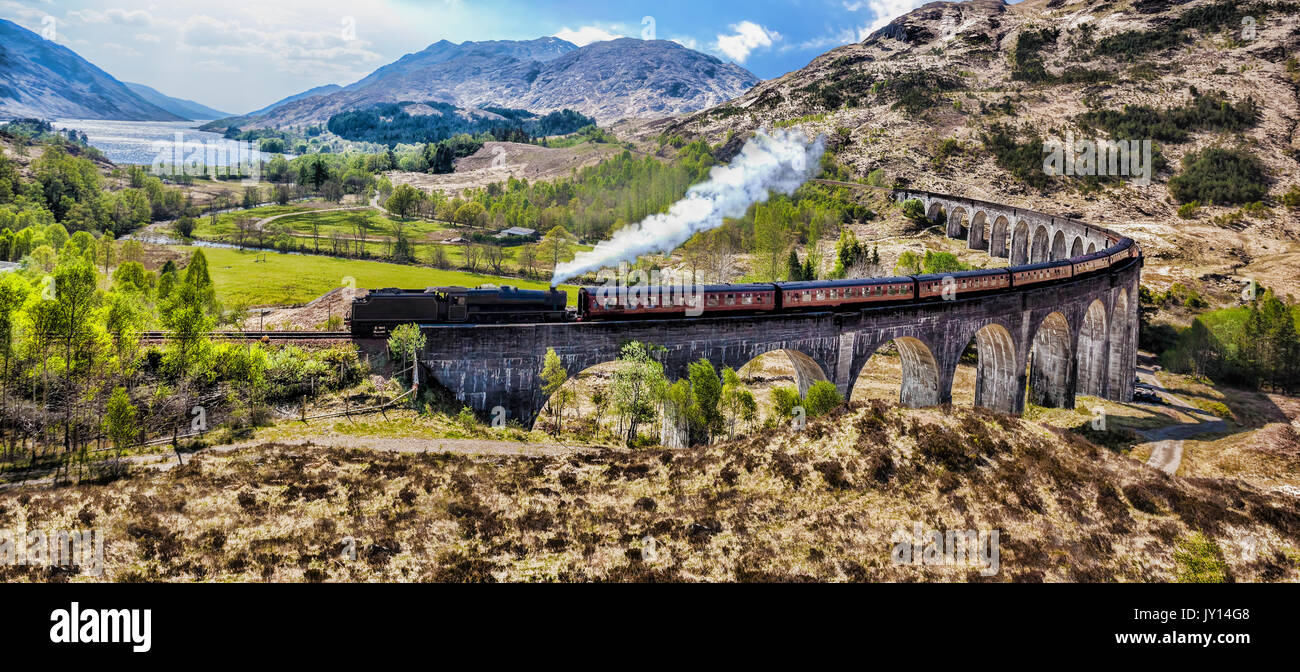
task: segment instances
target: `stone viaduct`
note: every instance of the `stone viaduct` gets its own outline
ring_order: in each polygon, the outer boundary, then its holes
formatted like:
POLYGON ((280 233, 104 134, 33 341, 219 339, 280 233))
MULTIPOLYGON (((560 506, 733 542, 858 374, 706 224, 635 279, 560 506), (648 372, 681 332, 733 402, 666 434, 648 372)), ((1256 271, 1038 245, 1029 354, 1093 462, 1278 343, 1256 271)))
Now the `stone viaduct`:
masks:
MULTIPOLYGON (((1140 257, 1091 276, 1049 286, 1014 288, 1000 293, 951 301, 921 302, 847 312, 615 322, 425 327, 427 344, 421 360, 428 373, 467 404, 486 415, 501 406, 511 419, 531 427, 545 403, 539 377, 547 348, 554 348, 571 374, 617 359, 623 344, 638 340, 665 347, 664 371, 671 380, 685 377, 688 363, 705 357, 717 367, 740 367, 764 354, 783 351, 794 364, 801 393, 817 380, 831 380, 846 398, 873 353, 893 342, 903 361, 899 401, 912 408, 950 403, 952 383, 961 356, 973 340, 977 349, 975 405, 1010 413, 1022 412, 1027 398, 1038 406, 1073 407, 1076 393, 1124 401, 1132 399, 1136 361, 1138 290, 1142 261, 1140 257)), ((920 199, 932 221, 946 224, 949 237, 967 239, 971 248, 1010 258, 1012 266, 1065 258, 1111 247, 1120 236, 1085 222, 977 200, 913 191, 897 191, 895 200, 920 199)))

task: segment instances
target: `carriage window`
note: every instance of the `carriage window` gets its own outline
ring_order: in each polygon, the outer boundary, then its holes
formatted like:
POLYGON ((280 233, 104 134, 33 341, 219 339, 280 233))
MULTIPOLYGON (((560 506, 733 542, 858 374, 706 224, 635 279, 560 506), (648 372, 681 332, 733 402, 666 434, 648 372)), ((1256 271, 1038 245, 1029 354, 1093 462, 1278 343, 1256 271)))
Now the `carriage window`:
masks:
POLYGON ((715 295, 709 295, 706 300, 708 306, 718 306, 718 297, 715 295))
POLYGON ((750 294, 742 294, 742 305, 753 305, 753 296, 750 294))
POLYGON ((735 298, 733 294, 728 294, 725 301, 726 305, 730 306, 735 305, 735 298))

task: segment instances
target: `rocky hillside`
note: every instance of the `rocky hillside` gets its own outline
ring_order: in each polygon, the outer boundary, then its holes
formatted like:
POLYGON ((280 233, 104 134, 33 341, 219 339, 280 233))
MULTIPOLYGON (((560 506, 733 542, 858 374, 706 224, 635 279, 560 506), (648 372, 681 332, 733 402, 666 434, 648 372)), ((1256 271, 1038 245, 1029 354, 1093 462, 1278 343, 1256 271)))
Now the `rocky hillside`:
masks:
POLYGON ((6 20, 0 20, 0 117, 69 118, 129 120, 138 121, 180 121, 182 117, 167 111, 143 98, 124 84, 67 48, 6 20))
MULTIPOLYGON (((825 53, 803 69, 756 86, 739 99, 658 128, 666 134, 723 141, 732 133, 791 123, 832 136, 837 158, 860 178, 876 171, 887 182, 1081 216, 1128 233, 1144 244, 1149 260, 1145 281, 1159 287, 1176 280, 1197 284, 1225 299, 1241 290, 1235 282, 1247 278, 1300 295, 1300 219, 1280 203, 1285 192, 1300 183, 1300 95, 1300 67, 1293 58, 1300 46, 1300 5, 1290 2, 1218 0, 1029 0, 1010 6, 998 0, 930 3, 900 18, 863 41, 825 53), (1047 176, 1042 169, 1044 140, 1064 141, 1071 135, 1076 139, 1153 139, 1158 167, 1147 187, 1124 178, 1047 176), (1183 208, 1169 182, 1184 172, 1183 157, 1212 147, 1249 154, 1262 172, 1260 191, 1233 202, 1183 208), (1241 207, 1257 199, 1265 206, 1241 207)), ((1220 165, 1207 161, 1209 180, 1226 179, 1220 165)))
POLYGON ((321 124, 340 111, 369 107, 377 103, 440 101, 463 107, 500 106, 542 113, 568 108, 605 122, 632 117, 656 117, 698 110, 738 96, 760 80, 746 70, 668 41, 645 41, 627 38, 579 47, 556 37, 527 41, 468 42, 457 45, 444 40, 379 69, 362 80, 334 92, 304 98, 279 105, 260 115, 224 120, 220 123, 241 128, 292 127, 321 124))

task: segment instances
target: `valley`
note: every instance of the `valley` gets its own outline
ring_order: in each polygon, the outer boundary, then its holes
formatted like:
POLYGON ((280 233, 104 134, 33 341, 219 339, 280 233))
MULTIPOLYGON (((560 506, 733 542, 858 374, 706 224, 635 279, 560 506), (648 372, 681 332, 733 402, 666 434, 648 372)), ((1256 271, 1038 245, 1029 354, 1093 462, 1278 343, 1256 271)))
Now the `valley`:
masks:
POLYGON ((1287 1, 976 0, 927 3, 775 67, 762 59, 809 47, 734 23, 737 38, 636 37, 421 40, 419 49, 344 44, 377 52, 344 68, 291 79, 259 110, 118 80, 61 44, 6 20, 0 30, 0 238, 0 470, 0 527, 99 526, 113 537, 102 578, 59 567, 0 564, 0 581, 22 582, 850 582, 1293 583, 1300 579, 1300 72, 1300 10, 1287 1), (718 294, 701 317, 676 306, 579 302, 579 290, 602 281, 600 270, 674 278, 718 294), (896 536, 924 528, 1000 532, 998 567, 898 562, 896 536), (186 175, 154 171, 153 156, 176 133, 217 146, 249 142, 254 162, 227 175, 206 157, 186 175), (420 298, 445 310, 397 317, 377 335, 351 325, 355 303, 385 288, 444 288, 420 298), (1113 140, 1135 144, 1134 173, 1111 172, 1103 151, 1113 140), (547 320, 520 318, 553 287, 565 293, 547 320), (1069 172, 1050 170, 1046 158, 1068 139, 1069 172), (320 333, 319 341, 260 338, 260 332, 320 333), (990 217, 978 219, 961 197, 988 201, 990 217), (861 285, 900 285, 874 296, 861 285))

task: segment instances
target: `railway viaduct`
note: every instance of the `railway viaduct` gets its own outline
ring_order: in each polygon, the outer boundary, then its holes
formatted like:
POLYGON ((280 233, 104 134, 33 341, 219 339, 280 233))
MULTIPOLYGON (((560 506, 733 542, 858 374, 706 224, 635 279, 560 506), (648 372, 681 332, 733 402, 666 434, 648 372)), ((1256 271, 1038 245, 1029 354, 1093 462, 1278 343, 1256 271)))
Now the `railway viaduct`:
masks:
MULTIPOLYGON (((1142 261, 1140 257, 1098 274, 1051 286, 1018 288, 979 297, 871 308, 850 312, 647 321, 426 327, 427 345, 420 359, 428 373, 474 409, 486 414, 503 407, 510 418, 531 427, 545 403, 539 378, 546 349, 554 348, 572 374, 617 358, 625 342, 641 341, 665 347, 664 371, 671 380, 685 377, 689 363, 704 357, 718 367, 739 368, 762 354, 784 352, 794 364, 801 393, 817 380, 830 380, 846 397, 873 353, 893 342, 902 358, 901 403, 915 408, 950 403, 952 383, 961 356, 973 340, 977 348, 975 405, 1010 413, 1022 412, 1027 399, 1045 407, 1073 407, 1076 393, 1124 401, 1132 399, 1136 362, 1138 289, 1142 261)), ((1107 248, 1120 237, 1105 229, 1072 219, 958 197, 899 190, 892 195, 897 201, 920 200, 932 220, 945 225, 949 237, 966 239, 972 249, 987 249, 992 256, 1009 257, 1012 265, 1065 258, 1107 248)))

